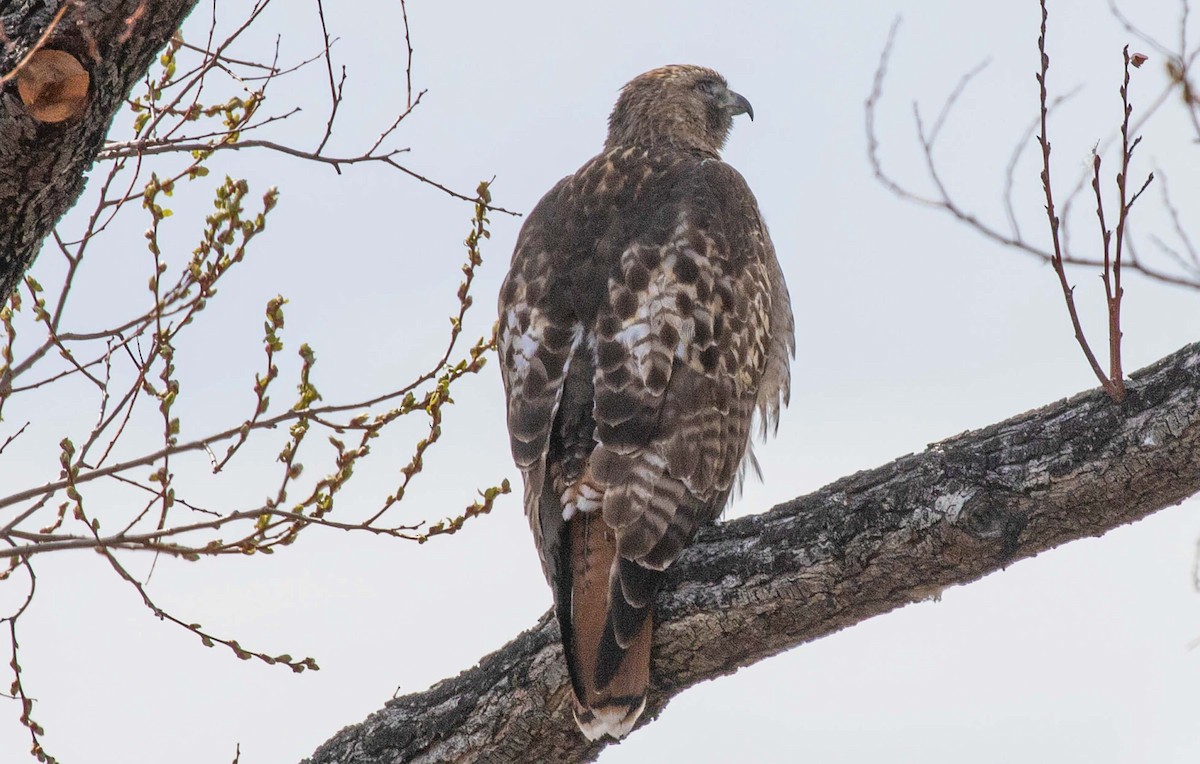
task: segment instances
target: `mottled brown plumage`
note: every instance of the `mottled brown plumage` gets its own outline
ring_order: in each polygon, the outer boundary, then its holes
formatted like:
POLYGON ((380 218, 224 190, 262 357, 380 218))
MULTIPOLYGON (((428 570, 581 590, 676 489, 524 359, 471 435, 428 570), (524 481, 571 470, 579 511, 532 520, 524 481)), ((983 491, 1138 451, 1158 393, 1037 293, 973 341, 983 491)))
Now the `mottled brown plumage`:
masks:
POLYGON ((590 738, 626 735, 643 709, 648 681, 653 602, 663 576, 701 526, 719 517, 747 457, 752 416, 757 409, 765 429, 775 424, 789 391, 789 358, 794 350, 792 313, 784 280, 755 200, 741 175, 718 158, 736 114, 753 112, 714 70, 693 66, 668 66, 643 74, 626 85, 612 113, 604 151, 546 193, 523 225, 500 299, 500 353, 512 450, 525 481, 525 508, 554 598, 581 728, 590 738))

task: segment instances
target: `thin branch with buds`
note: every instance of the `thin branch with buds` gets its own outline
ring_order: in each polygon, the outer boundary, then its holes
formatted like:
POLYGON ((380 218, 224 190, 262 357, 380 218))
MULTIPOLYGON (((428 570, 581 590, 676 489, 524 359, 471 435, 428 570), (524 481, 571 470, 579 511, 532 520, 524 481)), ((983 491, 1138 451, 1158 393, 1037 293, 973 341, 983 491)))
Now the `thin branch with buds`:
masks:
MULTIPOLYGON (((470 519, 490 511, 496 498, 510 490, 507 480, 483 489, 451 518, 398 518, 398 506, 441 439, 446 412, 462 379, 480 372, 495 347, 494 331, 464 347, 463 328, 491 212, 509 212, 493 204, 488 181, 469 194, 458 192, 397 162, 406 149, 386 145, 420 104, 424 91, 412 92, 412 49, 403 0, 408 90, 397 113, 361 153, 339 156, 327 152, 345 94, 346 70, 337 79, 330 28, 322 0, 314 11, 324 46, 319 55, 289 66, 275 58, 256 62, 228 54, 236 42, 260 20, 272 0, 257 0, 224 38, 218 38, 214 0, 205 38, 192 45, 177 32, 146 77, 144 91, 127 101, 134 114, 132 137, 108 142, 100 152, 93 206, 77 236, 54 231, 53 245, 66 263, 47 290, 32 274, 0 309, 0 411, 21 406, 52 386, 70 397, 73 384, 97 398, 95 412, 77 437, 57 437, 57 478, 35 485, 11 483, 0 497, 0 581, 16 585, 19 570, 29 572, 29 593, 22 606, 0 619, 8 624, 14 699, 22 705, 20 720, 32 737, 34 756, 53 762, 40 744, 44 731, 30 714, 32 703, 19 659, 17 623, 34 598, 35 567, 46 554, 80 549, 98 552, 153 616, 192 633, 206 646, 222 645, 239 658, 286 665, 294 671, 317 670, 315 660, 244 647, 235 639, 216 635, 156 601, 128 566, 128 554, 141 552, 195 561, 233 555, 271 554, 315 527, 419 542, 457 532, 470 519), (252 255, 280 196, 272 187, 255 202, 247 180, 207 178, 226 151, 264 149, 335 168, 377 162, 472 205, 465 258, 444 347, 425 370, 401 386, 328 403, 317 387, 316 351, 300 342, 293 369, 284 368, 284 297, 267 300, 263 337, 265 364, 254 375, 245 416, 205 423, 201 432, 185 427, 177 403, 187 382, 178 375, 178 360, 228 275, 252 255), (131 213, 134 201, 150 219, 146 233, 148 290, 132 295, 105 295, 112 305, 143 305, 103 327, 66 327, 69 306, 85 289, 78 275, 117 215, 131 213), (303 77, 319 59, 330 90, 330 110, 316 130, 313 152, 274 138, 274 125, 300 113, 298 107, 267 115, 272 83, 284 76, 303 77), (390 494, 374 505, 336 512, 338 496, 398 421, 420 418, 426 432, 411 447, 390 494), (264 498, 233 508, 212 508, 183 494, 196 479, 221 480, 232 463, 249 461, 249 443, 278 448, 275 468, 254 470, 266 480, 264 498), (210 187, 214 204, 190 253, 164 239, 178 222, 166 205, 176 192, 210 187), (277 391, 282 377, 295 375, 298 397, 288 400, 277 391), (156 444, 131 445, 137 433, 155 432, 156 444)), ((0 457, 13 455, 9 446, 38 424, 0 431, 0 457)))

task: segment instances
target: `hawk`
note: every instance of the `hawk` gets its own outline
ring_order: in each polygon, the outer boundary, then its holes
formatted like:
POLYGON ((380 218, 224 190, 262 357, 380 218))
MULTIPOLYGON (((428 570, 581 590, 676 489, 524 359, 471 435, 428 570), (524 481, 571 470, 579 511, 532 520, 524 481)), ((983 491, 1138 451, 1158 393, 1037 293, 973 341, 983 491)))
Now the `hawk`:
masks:
POLYGON ((789 396, 789 357, 794 354, 793 321, 786 285, 755 198, 741 174, 719 158, 736 114, 754 115, 750 103, 711 68, 675 64, 643 73, 624 86, 610 117, 604 150, 544 195, 523 224, 499 299, 499 349, 512 454, 524 477, 524 506, 553 598, 575 700, 577 725, 590 740, 627 735, 646 705, 654 599, 668 569, 700 528, 719 517, 749 455, 750 422, 757 410, 766 435, 789 396))

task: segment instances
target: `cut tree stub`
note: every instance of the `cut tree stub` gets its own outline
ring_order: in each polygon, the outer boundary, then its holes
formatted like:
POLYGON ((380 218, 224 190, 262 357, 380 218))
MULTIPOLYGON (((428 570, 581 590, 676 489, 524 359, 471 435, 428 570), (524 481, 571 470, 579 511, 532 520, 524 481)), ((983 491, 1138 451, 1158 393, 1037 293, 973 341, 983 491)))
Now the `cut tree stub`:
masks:
POLYGON ((60 50, 42 49, 33 53, 18 72, 17 81, 19 95, 33 118, 43 123, 58 123, 78 116, 86 106, 90 79, 89 74, 75 56, 60 50))

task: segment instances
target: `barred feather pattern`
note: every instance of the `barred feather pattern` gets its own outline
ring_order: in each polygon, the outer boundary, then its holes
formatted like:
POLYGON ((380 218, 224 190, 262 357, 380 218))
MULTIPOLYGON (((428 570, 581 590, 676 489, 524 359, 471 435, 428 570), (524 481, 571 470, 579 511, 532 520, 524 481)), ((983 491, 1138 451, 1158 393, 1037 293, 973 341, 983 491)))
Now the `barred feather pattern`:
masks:
POLYGON ((522 229, 500 297, 499 349, 513 456, 525 479, 525 509, 555 602, 582 730, 590 737, 627 734, 642 710, 647 686, 653 603, 665 570, 678 558, 700 527, 717 519, 739 478, 756 412, 765 430, 774 427, 790 385, 789 359, 794 350, 793 321, 785 282, 752 193, 738 173, 709 152, 658 147, 612 146, 553 188, 533 210, 522 229))

